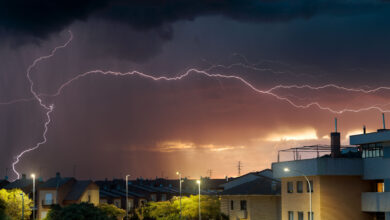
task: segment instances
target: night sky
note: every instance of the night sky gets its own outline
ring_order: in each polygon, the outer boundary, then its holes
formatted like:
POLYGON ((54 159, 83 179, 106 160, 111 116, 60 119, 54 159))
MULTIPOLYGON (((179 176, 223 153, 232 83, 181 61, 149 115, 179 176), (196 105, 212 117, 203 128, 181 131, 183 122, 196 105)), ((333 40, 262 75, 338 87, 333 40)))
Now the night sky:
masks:
POLYGON ((58 171, 64 176, 71 176, 75 167, 77 178, 84 179, 118 178, 130 173, 133 177, 153 178, 162 176, 174 178, 176 170, 191 178, 206 176, 209 169, 213 170, 212 177, 236 176, 238 160, 243 164, 243 173, 268 168, 277 160, 277 150, 308 144, 329 144, 329 132, 334 131, 334 117, 338 118, 343 145, 349 143, 347 135, 361 132, 364 124, 370 132, 382 127, 381 110, 390 111, 389 86, 390 74, 390 2, 369 0, 342 1, 338 0, 185 0, 92 0, 13 0, 0 0, 0 175, 5 176, 7 167, 10 178, 15 178, 11 165, 19 153, 43 140, 43 135, 46 111, 32 95, 26 75, 27 68, 39 57, 49 55, 55 47, 63 45, 73 37, 67 46, 56 51, 53 57, 39 62, 31 72, 34 89, 45 104, 54 106, 47 134, 47 142, 34 151, 24 154, 15 168, 21 173, 37 173, 45 178, 52 176, 58 171), (210 77, 194 72, 179 80, 155 80, 137 75, 127 76, 94 73, 73 81, 63 88, 58 96, 49 96, 56 93, 62 84, 87 71, 96 70, 126 72, 135 70, 153 76, 176 77, 192 68, 210 73, 241 77, 257 89, 268 93, 257 92, 241 81, 233 78, 210 77), (288 86, 295 85, 307 87, 274 87, 279 85, 288 86), (320 109, 314 102, 327 109, 320 109), (385 87, 369 92, 364 91, 385 87), (339 88, 328 84, 345 87, 339 88))

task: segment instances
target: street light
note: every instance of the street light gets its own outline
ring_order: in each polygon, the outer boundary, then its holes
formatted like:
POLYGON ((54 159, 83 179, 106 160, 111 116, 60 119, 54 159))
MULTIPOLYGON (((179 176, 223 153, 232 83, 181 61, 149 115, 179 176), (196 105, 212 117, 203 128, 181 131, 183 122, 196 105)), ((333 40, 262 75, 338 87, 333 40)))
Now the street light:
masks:
POLYGON ((35 207, 36 209, 35 204, 35 196, 36 192, 34 191, 36 191, 35 186, 35 174, 33 174, 35 173, 31 174, 31 178, 33 179, 33 211, 32 209, 33 220, 35 220, 35 207))
POLYGON ((180 172, 176 172, 176 175, 180 176, 179 177, 179 184, 180 200, 180 219, 182 219, 182 176, 180 172))
POLYGON ((129 211, 128 196, 128 177, 131 175, 126 175, 126 218, 127 220, 129 219, 128 216, 129 211))
POLYGON ((200 180, 195 181, 197 182, 199 189, 199 220, 201 220, 201 202, 200 198, 201 194, 200 188, 201 182, 200 180))
POLYGON ((20 194, 22 198, 22 215, 21 219, 24 220, 24 195, 25 194, 21 193, 20 194))
MULTIPOLYGON (((297 170, 292 170, 293 173, 294 172, 298 173, 302 175, 303 175, 307 182, 309 187, 309 194, 310 206, 309 219, 312 220, 313 220, 312 205, 312 195, 311 184, 309 180, 305 174, 297 170)), ((286 173, 291 171, 288 167, 286 167, 283 169, 286 173)))

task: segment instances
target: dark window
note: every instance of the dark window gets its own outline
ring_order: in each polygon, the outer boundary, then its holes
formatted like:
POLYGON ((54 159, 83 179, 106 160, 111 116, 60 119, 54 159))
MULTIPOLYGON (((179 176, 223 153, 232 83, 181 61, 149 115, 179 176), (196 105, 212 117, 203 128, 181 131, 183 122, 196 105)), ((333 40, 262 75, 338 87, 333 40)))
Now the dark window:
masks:
POLYGON ((232 199, 230 202, 230 209, 233 210, 234 210, 234 201, 232 199))
MULTIPOLYGON (((314 185, 312 180, 308 181, 310 182, 311 191, 312 192, 313 192, 314 186, 314 185)), ((309 189, 309 185, 306 181, 307 188, 307 192, 309 192, 310 190, 309 189)))
POLYGON ((91 197, 92 196, 88 195, 88 202, 91 202, 91 197))
POLYGON ((298 220, 304 220, 304 217, 303 212, 298 212, 298 220))
POLYGON ((292 211, 288 211, 288 220, 294 220, 294 212, 292 211))
POLYGON ((308 220, 314 220, 314 214, 315 213, 311 212, 312 217, 310 216, 310 212, 308 212, 308 220))
POLYGON ((297 193, 302 193, 303 191, 303 182, 301 181, 297 181, 297 193))
POLYGON ((245 200, 241 200, 240 203, 240 210, 247 210, 247 201, 245 200))
POLYGON ((287 192, 289 193, 293 193, 293 182, 287 182, 287 192))

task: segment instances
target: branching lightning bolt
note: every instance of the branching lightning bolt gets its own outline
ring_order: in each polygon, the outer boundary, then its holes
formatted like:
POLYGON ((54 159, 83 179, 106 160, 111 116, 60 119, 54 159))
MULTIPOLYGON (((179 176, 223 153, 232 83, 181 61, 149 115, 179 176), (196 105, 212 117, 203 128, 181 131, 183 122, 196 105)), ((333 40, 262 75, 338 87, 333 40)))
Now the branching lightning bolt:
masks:
MULTIPOLYGON (((316 87, 308 85, 279 85, 267 90, 261 90, 245 79, 237 75, 233 75, 216 73, 209 73, 208 71, 218 66, 213 66, 207 69, 203 70, 192 68, 179 75, 174 77, 160 76, 155 76, 137 71, 121 72, 100 70, 100 69, 88 71, 75 76, 62 84, 55 93, 51 94, 37 93, 34 89, 34 82, 31 78, 31 72, 38 63, 49 58, 53 57, 58 50, 67 47, 73 38, 72 32, 69 31, 70 37, 66 43, 53 49, 49 55, 38 58, 29 66, 26 72, 26 76, 30 84, 30 92, 33 96, 32 98, 22 99, 1 103, 0 104, 1 105, 11 104, 19 102, 36 100, 45 112, 44 130, 42 136, 43 140, 28 148, 17 155, 15 160, 12 164, 12 168, 18 179, 20 175, 15 167, 19 162, 22 156, 38 148, 47 142, 47 137, 48 127, 51 121, 51 114, 54 109, 54 105, 44 103, 41 97, 55 97, 60 95, 64 89, 75 81, 93 74, 97 74, 117 76, 137 76, 156 81, 178 81, 183 79, 192 74, 198 74, 210 78, 229 79, 236 80, 243 84, 257 94, 269 95, 281 101, 285 101, 292 106, 299 109, 307 109, 313 107, 336 114, 342 114, 348 112, 358 113, 359 112, 371 110, 376 110, 382 112, 390 112, 390 110, 383 109, 384 105, 376 105, 357 109, 347 108, 340 110, 333 109, 329 107, 321 105, 319 102, 311 102, 307 104, 297 104, 289 98, 281 96, 275 93, 275 90, 280 89, 291 89, 295 88, 299 89, 306 88, 316 90, 330 88, 334 88, 346 91, 354 92, 373 93, 382 90, 390 90, 390 87, 380 87, 369 90, 349 88, 331 84, 316 87)), ((226 68, 230 66, 222 66, 226 68)))
POLYGON ((36 65, 40 62, 47 59, 51 58, 55 54, 57 50, 67 47, 68 44, 72 41, 73 37, 73 35, 71 31, 69 31, 70 36, 68 41, 64 44, 53 49, 49 55, 40 57, 34 60, 32 64, 28 67, 26 72, 26 76, 30 84, 30 91, 33 96, 33 97, 46 112, 45 113, 46 118, 44 124, 44 130, 42 135, 43 139, 43 140, 35 144, 35 146, 30 147, 25 150, 24 150, 19 154, 17 155, 15 160, 12 164, 12 168, 17 177, 18 180, 20 176, 15 167, 19 162, 21 157, 27 153, 36 149, 43 144, 47 142, 47 138, 46 135, 48 131, 48 127, 51 121, 51 114, 54 110, 54 106, 45 104, 42 99, 36 92, 34 89, 34 82, 31 78, 31 72, 36 65))

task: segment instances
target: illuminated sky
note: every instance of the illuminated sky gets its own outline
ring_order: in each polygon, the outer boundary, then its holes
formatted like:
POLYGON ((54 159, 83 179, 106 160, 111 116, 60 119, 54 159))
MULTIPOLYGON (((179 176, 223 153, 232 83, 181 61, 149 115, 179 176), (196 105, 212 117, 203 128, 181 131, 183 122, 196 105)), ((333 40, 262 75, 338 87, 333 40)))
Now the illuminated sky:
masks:
POLYGON ((118 177, 128 174, 150 178, 158 176, 173 177, 177 170, 190 177, 206 176, 209 169, 213 169, 213 177, 236 176, 238 160, 243 163, 243 173, 268 168, 277 158, 277 150, 307 144, 327 144, 329 133, 334 129, 333 118, 338 117, 344 145, 348 143, 347 135, 359 133, 365 124, 370 132, 381 127, 381 115, 377 109, 339 114, 335 111, 373 107, 390 110, 389 89, 381 89, 370 92, 354 91, 332 87, 312 88, 332 84, 349 88, 370 90, 389 84, 390 34, 390 3, 386 1, 315 1, 215 0, 209 1, 197 0, 181 1, 137 0, 59 1, 55 6, 48 1, 0 1, 0 103, 23 98, 30 100, 0 106, 0 175, 4 175, 18 153, 42 140, 44 112, 30 93, 25 71, 36 58, 50 54, 52 49, 65 43, 69 38, 69 29, 73 34, 73 40, 51 58, 39 63, 31 74, 37 93, 54 94, 63 83, 84 72, 97 69, 125 72, 136 70, 150 75, 171 77, 183 74, 192 67, 213 74, 235 75, 242 78, 261 91, 269 90, 274 94, 300 106, 315 102, 334 111, 320 109, 316 105, 306 108, 297 108, 287 101, 268 94, 259 94, 239 80, 207 77, 201 74, 192 74, 178 81, 157 81, 137 76, 119 76, 92 74, 70 83, 58 97, 43 97, 44 102, 55 106, 47 135, 47 142, 38 149, 25 155, 16 167, 22 173, 37 172, 47 178, 59 171, 65 176, 71 176, 75 166, 78 179, 118 177), (274 87, 279 85, 309 85, 313 87, 274 87))

